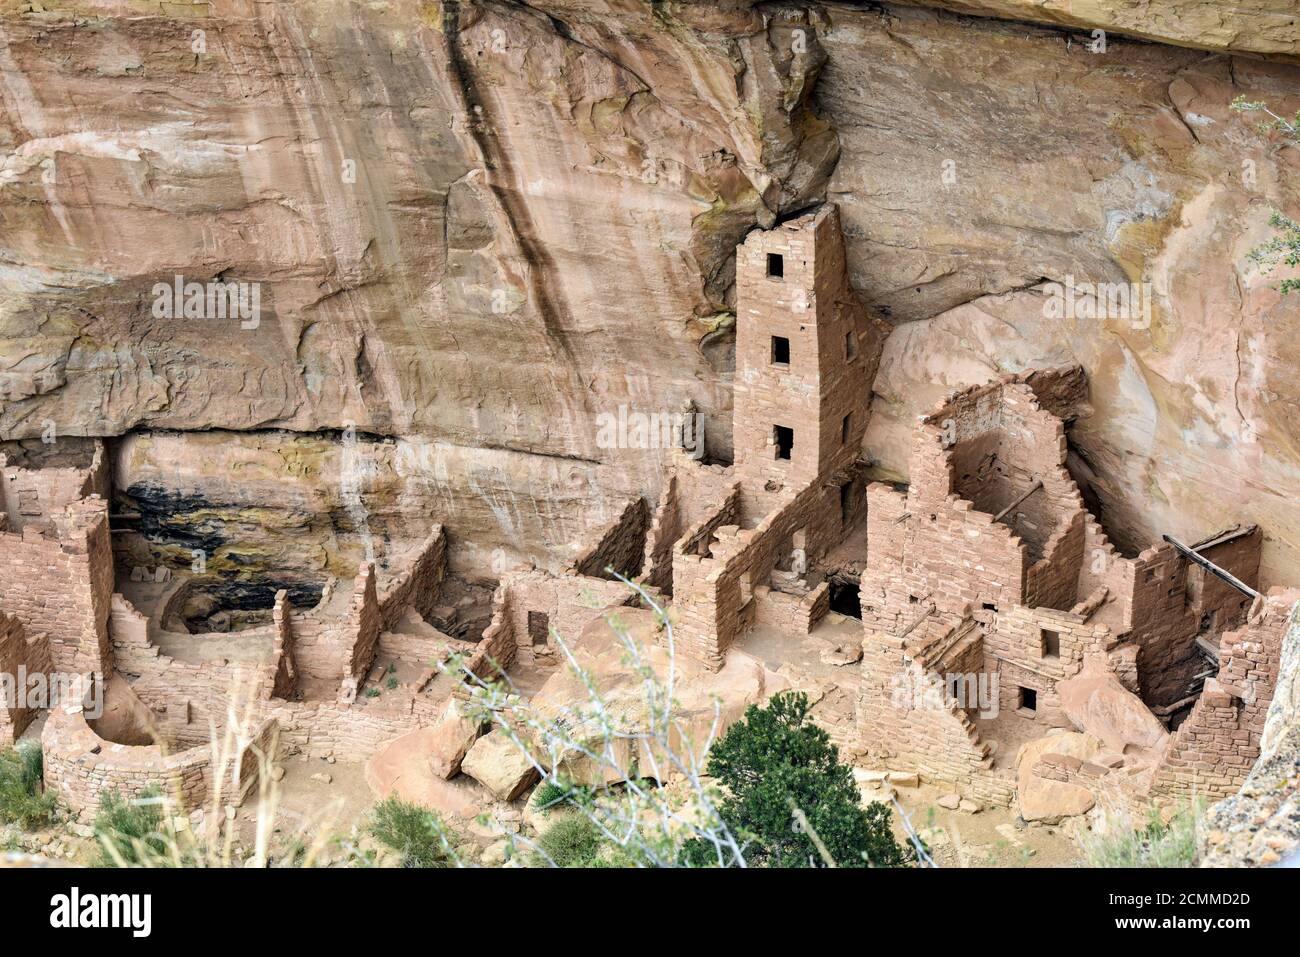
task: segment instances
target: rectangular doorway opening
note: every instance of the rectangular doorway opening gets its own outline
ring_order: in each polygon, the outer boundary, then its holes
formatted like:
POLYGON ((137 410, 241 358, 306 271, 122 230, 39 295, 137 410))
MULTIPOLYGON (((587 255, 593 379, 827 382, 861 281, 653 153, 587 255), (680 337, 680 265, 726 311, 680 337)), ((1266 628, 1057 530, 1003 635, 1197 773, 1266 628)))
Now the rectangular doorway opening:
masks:
POLYGON ((791 460, 794 437, 792 428, 776 425, 773 432, 773 440, 775 447, 775 458, 781 460, 791 460))
POLYGON ((775 253, 768 253, 766 257, 767 271, 768 278, 782 279, 784 275, 784 270, 783 255, 775 253))
POLYGON ((850 582, 834 579, 830 581, 829 594, 829 605, 831 610, 843 615, 860 620, 862 616, 859 583, 850 582))
POLYGON ((530 611, 527 615, 527 627, 531 645, 535 646, 544 646, 548 643, 549 625, 549 615, 543 612, 530 611))

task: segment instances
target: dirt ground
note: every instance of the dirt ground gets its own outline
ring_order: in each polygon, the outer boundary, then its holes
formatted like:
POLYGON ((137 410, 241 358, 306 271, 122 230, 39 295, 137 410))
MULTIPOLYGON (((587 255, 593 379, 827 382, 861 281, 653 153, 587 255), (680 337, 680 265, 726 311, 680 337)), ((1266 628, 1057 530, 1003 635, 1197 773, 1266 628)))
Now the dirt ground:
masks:
MULTIPOLYGON (((974 814, 938 806, 938 799, 950 791, 935 786, 923 784, 916 788, 900 787, 896 789, 897 795, 914 828, 930 848, 935 862, 942 867, 1069 867, 1082 865, 1080 849, 1065 827, 1018 823, 1018 815, 1012 810, 1004 808, 983 808, 974 814)), ((895 812, 895 835, 901 840, 906 839, 906 830, 895 812)))

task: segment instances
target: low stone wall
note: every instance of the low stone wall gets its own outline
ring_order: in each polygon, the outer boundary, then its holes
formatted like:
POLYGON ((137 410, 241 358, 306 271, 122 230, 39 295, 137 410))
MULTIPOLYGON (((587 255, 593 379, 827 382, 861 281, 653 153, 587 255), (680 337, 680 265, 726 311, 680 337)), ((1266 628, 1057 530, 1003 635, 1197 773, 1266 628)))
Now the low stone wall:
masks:
POLYGON ((186 810, 201 806, 208 796, 212 751, 204 745, 169 754, 159 745, 133 746, 112 743, 100 737, 90 728, 80 707, 57 707, 51 710, 42 733, 45 786, 79 818, 88 823, 99 806, 102 794, 115 792, 128 799, 138 798, 151 789, 157 789, 176 800, 186 810))
POLYGON ((775 590, 767 586, 757 586, 754 591, 756 623, 773 627, 792 635, 809 634, 829 611, 829 582, 823 582, 803 596, 775 590))
POLYGON ((1300 609, 1293 609, 1283 638, 1279 664, 1279 677, 1259 739, 1260 757, 1241 786, 1240 791, 1210 809, 1205 821, 1206 845, 1202 861, 1205 867, 1300 865, 1300 829, 1296 825, 1296 809, 1300 796, 1300 609))
POLYGON ((501 583, 504 595, 504 618, 515 643, 513 659, 530 664, 538 654, 553 654, 556 647, 552 632, 571 642, 577 639, 583 628, 605 608, 634 603, 639 600, 638 593, 622 582, 575 575, 554 576, 542 570, 516 573, 501 583))
POLYGON ((669 473, 659 502, 652 516, 646 538, 642 569, 644 583, 671 595, 673 571, 672 563, 674 547, 682 532, 682 519, 676 474, 669 473))
MULTIPOLYGON (((991 747, 982 741, 972 718, 948 695, 942 675, 931 674, 931 663, 913 657, 907 652, 904 637, 874 632, 865 640, 856 716, 859 747, 869 755, 917 772, 928 782, 942 783, 966 797, 1002 806, 1011 806, 1016 791, 1013 777, 994 772, 991 747)), ((958 622, 930 621, 928 629, 918 629, 919 641, 931 647, 944 647, 958 622)))
POLYGON ((29 524, 21 533, 0 532, 0 608, 23 621, 29 634, 46 634, 54 667, 69 674, 107 670, 109 650, 107 621, 114 577, 105 500, 94 497, 71 504, 55 516, 50 530, 29 524))
POLYGON ((422 616, 430 614, 440 599, 447 566, 447 536, 442 525, 436 525, 425 540, 394 564, 406 564, 405 568, 386 584, 377 599, 383 630, 392 630, 407 607, 412 607, 422 616))
POLYGON ((48 645, 43 635, 28 636, 19 620, 0 612, 0 671, 12 685, 14 700, 6 700, 7 686, 0 686, 0 745, 14 744, 39 713, 37 708, 19 707, 24 677, 34 675, 47 675, 51 669, 48 645))
POLYGON ((1292 621, 1292 612, 1300 593, 1278 591, 1265 598, 1245 626, 1223 636, 1220 646, 1220 668, 1217 677, 1208 679, 1192 711, 1175 732, 1154 779, 1152 794, 1162 798, 1227 797, 1241 786, 1261 752, 1261 738, 1280 672, 1283 639, 1292 621))
POLYGON ((148 639, 148 621, 119 594, 114 599, 112 626, 116 656, 122 671, 137 678, 131 687, 154 714, 161 733, 175 742, 197 745, 207 742, 213 726, 224 729, 232 704, 246 727, 263 727, 274 721, 282 747, 316 756, 366 757, 391 738, 438 722, 441 708, 416 694, 388 692, 376 699, 288 701, 279 693, 296 644, 297 619, 287 613, 287 602, 278 600, 271 659, 263 664, 215 661, 198 664, 179 661, 161 653, 148 639))
POLYGON ((608 579, 613 577, 606 569, 607 567, 630 579, 640 575, 645 558, 645 547, 650 518, 649 510, 643 498, 637 498, 630 501, 618 517, 599 531, 595 541, 573 564, 572 572, 577 575, 608 579))

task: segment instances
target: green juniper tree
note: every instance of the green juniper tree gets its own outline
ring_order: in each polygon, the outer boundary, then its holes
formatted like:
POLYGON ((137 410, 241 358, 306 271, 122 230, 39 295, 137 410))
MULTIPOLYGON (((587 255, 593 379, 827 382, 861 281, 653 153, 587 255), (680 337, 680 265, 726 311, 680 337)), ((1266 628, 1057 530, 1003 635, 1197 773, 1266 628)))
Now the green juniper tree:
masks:
MULTIPOLYGON (((724 822, 746 838, 745 857, 750 865, 778 867, 824 866, 831 862, 840 867, 896 867, 910 864, 914 857, 895 840, 890 827, 891 810, 881 802, 862 807, 850 767, 839 762, 838 751, 825 731, 808 720, 810 706, 806 694, 784 692, 774 695, 766 707, 749 706, 744 719, 731 727, 709 752, 707 769, 729 792, 719 809, 724 822)), ((713 847, 694 841, 688 848, 693 863, 703 867, 717 863, 713 847)))

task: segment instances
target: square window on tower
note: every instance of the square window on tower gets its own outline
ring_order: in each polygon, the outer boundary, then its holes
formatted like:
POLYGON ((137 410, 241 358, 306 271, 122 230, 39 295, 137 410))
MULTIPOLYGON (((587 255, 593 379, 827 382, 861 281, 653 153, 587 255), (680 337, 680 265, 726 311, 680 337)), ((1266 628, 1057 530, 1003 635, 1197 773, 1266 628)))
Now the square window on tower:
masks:
POLYGON ((772 253, 768 253, 766 257, 767 265, 767 275, 769 278, 782 279, 784 275, 784 263, 782 254, 772 253))
POLYGON ((771 336, 771 364, 788 365, 790 361, 790 342, 788 338, 779 336, 771 336))

